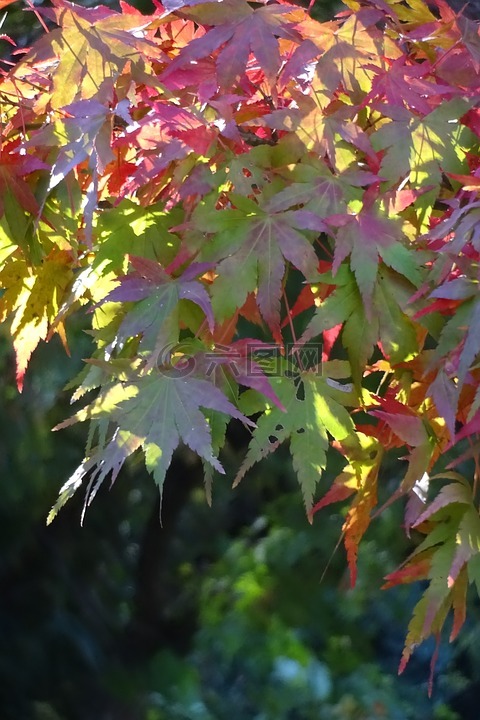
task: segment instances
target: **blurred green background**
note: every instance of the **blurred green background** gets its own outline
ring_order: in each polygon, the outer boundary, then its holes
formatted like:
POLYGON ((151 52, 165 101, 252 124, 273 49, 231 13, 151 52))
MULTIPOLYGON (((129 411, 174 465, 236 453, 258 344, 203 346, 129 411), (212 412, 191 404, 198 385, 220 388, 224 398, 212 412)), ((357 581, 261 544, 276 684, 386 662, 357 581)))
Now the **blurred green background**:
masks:
MULTIPOLYGON (((319 513, 310 527, 286 449, 282 449, 252 472, 234 492, 229 485, 249 441, 241 427, 233 425, 223 458, 228 474, 216 481, 211 509, 207 506, 198 462, 186 449, 178 453, 168 475, 160 526, 158 494, 140 459, 129 463, 111 490, 104 487, 87 513, 84 527, 80 527, 82 494, 70 502, 49 528, 44 523, 59 488, 82 459, 86 430, 82 425, 54 434, 50 428, 71 413, 64 387, 90 353, 90 340, 82 329, 88 325, 80 316, 70 328, 71 359, 66 358, 56 338, 35 352, 22 396, 14 384, 14 362, 6 328, 0 328, 0 470, 2 497, 0 504, 0 720, 344 720, 477 720, 476 700, 480 686, 480 640, 478 603, 471 602, 468 623, 456 645, 441 644, 432 701, 426 697, 432 644, 419 647, 402 678, 396 672, 409 619, 422 587, 379 591, 383 576, 394 569, 414 545, 401 534, 401 506, 392 507, 373 525, 360 550, 358 587, 350 589, 343 549, 336 549, 343 520, 341 505, 319 513)), ((25 47, 37 31, 35 18, 18 4, 8 7, 2 30, 25 47)), ((384 487, 394 486, 402 469, 393 462, 384 469, 384 487)), ((317 3, 315 11, 320 18, 332 15, 332 5, 317 3)), ((8 43, 3 43, 4 58, 8 58, 8 43)))
MULTIPOLYGON (((396 671, 408 620, 421 588, 380 591, 381 579, 405 557, 410 545, 401 533, 401 507, 392 508, 374 523, 360 551, 358 587, 350 589, 343 549, 335 550, 342 523, 342 508, 335 506, 318 514, 309 526, 286 448, 262 463, 233 491, 229 485, 247 440, 241 427, 233 426, 223 459, 229 473, 215 482, 212 508, 206 504, 199 465, 189 451, 179 452, 167 478, 160 526, 158 495, 139 458, 130 463, 111 490, 104 486, 80 526, 82 494, 70 502, 49 528, 44 521, 61 485, 82 458, 86 428, 80 425, 54 434, 49 429, 71 412, 63 386, 80 366, 80 360, 66 359, 56 340, 36 350, 22 396, 15 389, 13 359, 5 332, 0 338, 0 472, 2 477, 0 584, 0 717, 4 720, 378 720, 478 718, 475 704, 468 700, 478 690, 480 649, 476 607, 472 603, 468 624, 457 645, 442 644, 432 701, 426 697, 431 644, 419 647, 404 676, 397 678, 396 671)), ((69 335, 74 359, 87 355, 90 341, 79 319, 69 335)), ((384 484, 395 483, 395 464, 385 469, 384 484)))

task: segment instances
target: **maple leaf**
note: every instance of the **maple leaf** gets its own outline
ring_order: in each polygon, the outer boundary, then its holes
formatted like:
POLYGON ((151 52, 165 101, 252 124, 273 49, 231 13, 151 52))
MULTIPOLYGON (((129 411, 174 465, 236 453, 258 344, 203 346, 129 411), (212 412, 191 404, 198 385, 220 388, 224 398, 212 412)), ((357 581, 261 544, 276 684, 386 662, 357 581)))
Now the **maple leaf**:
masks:
POLYGON ((342 528, 350 574, 350 580, 352 588, 356 584, 358 550, 360 542, 371 522, 371 513, 377 502, 377 483, 378 473, 382 456, 382 449, 377 439, 368 436, 357 430, 352 443, 346 442, 351 461, 336 478, 323 497, 311 510, 312 515, 330 504, 345 500, 352 495, 355 495, 346 515, 345 521, 342 528))
POLYGON ((364 455, 364 461, 360 463, 351 463, 356 470, 357 490, 355 497, 348 511, 342 528, 350 574, 350 584, 352 588, 356 585, 358 549, 361 541, 371 522, 371 513, 377 502, 377 481, 380 461, 382 454, 377 443, 369 438, 369 445, 363 441, 362 446, 370 448, 370 457, 368 461, 364 455))
POLYGON ((347 264, 343 263, 334 274, 330 272, 320 274, 319 280, 333 287, 333 291, 328 294, 326 298, 319 303, 314 316, 309 323, 304 333, 300 339, 300 343, 306 343, 326 330, 345 322, 350 316, 363 303, 353 274, 347 264))
POLYGON ((405 105, 410 107, 423 115, 428 115, 438 103, 440 99, 444 100, 446 96, 457 94, 458 90, 450 86, 425 80, 431 74, 431 68, 428 62, 420 64, 409 64, 407 56, 402 56, 389 63, 388 68, 380 68, 374 65, 366 66, 373 71, 375 76, 372 82, 372 88, 362 104, 367 105, 372 98, 384 99, 389 105, 404 107, 405 105), (427 100, 433 98, 434 106, 427 100))
POLYGON ((127 256, 140 257, 159 262, 165 268, 176 258, 180 248, 180 238, 170 230, 182 221, 184 216, 178 207, 166 211, 164 203, 155 203, 145 208, 130 200, 124 199, 114 207, 100 213, 95 225, 97 249, 93 263, 94 268, 101 267, 109 271, 121 272, 126 270, 127 256))
MULTIPOLYGON (((330 383, 328 377, 321 377, 313 371, 305 371, 298 374, 295 380, 287 377, 271 377, 270 381, 275 392, 285 409, 270 405, 257 421, 257 426, 253 433, 245 459, 234 481, 234 485, 238 484, 250 468, 273 451, 288 438, 293 462, 302 491, 307 512, 311 511, 314 492, 317 484, 326 466, 326 455, 329 445, 329 436, 340 443, 344 440, 355 438, 355 429, 351 418, 345 406, 355 402, 348 388, 339 389, 341 385, 330 383), (311 443, 311 433, 315 434, 316 442, 311 443)), ((244 407, 240 398, 240 407, 244 407)))
POLYGON ((55 59, 56 67, 53 76, 53 91, 50 96, 51 107, 57 109, 68 105, 77 99, 90 99, 94 97, 100 102, 111 97, 114 83, 128 62, 134 70, 143 71, 145 64, 142 53, 162 57, 161 51, 155 43, 141 36, 150 24, 150 19, 140 14, 120 14, 104 7, 94 8, 78 8, 67 2, 56 0, 54 14, 57 24, 61 25, 42 38, 24 58, 23 63, 31 63, 37 60, 43 61, 46 54, 50 52, 55 59))
MULTIPOLYGON (((281 65, 278 38, 284 38, 298 43, 302 42, 302 37, 295 29, 291 21, 283 17, 289 13, 289 8, 284 8, 277 5, 258 7, 253 10, 244 0, 239 0, 233 4, 229 3, 229 15, 228 22, 217 13, 213 13, 208 24, 214 25, 203 36, 192 40, 169 65, 161 78, 167 78, 185 66, 215 52, 221 48, 216 60, 216 72, 219 85, 223 88, 230 88, 244 72, 251 53, 255 56, 268 81, 273 84, 281 65)), ((205 16, 204 8, 198 15, 200 19, 205 16)))
POLYGON ((331 182, 324 178, 320 177, 312 182, 293 183, 276 194, 267 204, 266 209, 272 212, 284 211, 296 205, 306 205, 315 201, 315 210, 318 215, 327 216, 333 214, 339 207, 343 194, 339 186, 335 184, 333 177, 331 182))
POLYGON ((143 258, 130 256, 130 262, 135 270, 121 279, 120 285, 110 292, 100 303, 102 305, 108 302, 137 302, 132 310, 128 311, 122 320, 109 347, 110 351, 115 347, 122 348, 127 340, 141 334, 137 353, 146 357, 146 368, 150 369, 161 359, 169 362, 168 351, 178 342, 179 324, 178 304, 182 300, 188 300, 199 306, 204 312, 209 328, 213 331, 214 321, 209 295, 200 281, 194 279, 212 267, 207 264, 191 264, 180 277, 172 279, 157 262, 143 258), (166 351, 168 356, 163 357, 166 351))
POLYGON ((49 516, 48 522, 52 521, 58 511, 81 485, 86 475, 90 474, 86 503, 90 503, 101 484, 110 474, 113 483, 127 458, 141 446, 144 450, 147 469, 152 473, 161 493, 165 477, 175 449, 182 441, 216 470, 223 473, 223 467, 213 452, 210 426, 201 408, 206 408, 221 414, 238 419, 250 426, 255 425, 239 411, 216 386, 204 379, 194 377, 180 378, 154 371, 135 379, 106 386, 93 403, 59 425, 57 429, 88 419, 92 421, 91 438, 98 432, 98 445, 94 447, 61 490, 59 498, 49 516), (115 428, 108 434, 107 427, 112 424, 115 428))
POLYGON ((278 130, 294 131, 296 135, 304 145, 306 150, 311 150, 321 155, 326 154, 336 171, 341 172, 350 166, 354 166, 358 160, 354 151, 351 146, 367 156, 375 164, 377 159, 369 138, 362 128, 352 122, 354 113, 350 105, 346 105, 338 108, 335 114, 329 114, 317 106, 318 100, 294 93, 295 103, 292 107, 275 113, 265 119, 268 125, 278 130))
POLYGON ((141 188, 146 199, 142 201, 149 203, 158 198, 160 188, 157 188, 154 181, 174 162, 186 158, 188 154, 189 150, 183 143, 176 139, 171 140, 164 142, 159 142, 157 137, 154 148, 151 152, 144 154, 133 172, 129 173, 128 177, 123 184, 119 193, 120 197, 124 197, 138 193, 141 188), (153 196, 151 200, 148 195, 149 184, 152 180, 152 190, 153 196))
POLYGON ((38 214, 39 206, 37 200, 31 187, 25 179, 25 176, 39 170, 47 169, 48 165, 38 158, 31 155, 22 155, 17 152, 18 146, 18 141, 8 143, 4 143, 1 148, 0 155, 0 215, 5 214, 9 222, 12 237, 18 234, 18 226, 16 221, 20 208, 34 216, 38 214))
POLYGON ((63 180, 69 172, 87 159, 91 169, 102 174, 107 166, 115 157, 111 147, 111 113, 108 107, 94 99, 76 101, 64 107, 64 112, 69 114, 51 130, 48 125, 34 140, 35 144, 45 142, 50 134, 48 145, 61 148, 52 168, 49 185, 49 191, 63 180))
POLYGON ((407 464, 397 489, 387 497, 377 514, 404 492, 413 493, 405 514, 406 528, 427 534, 419 549, 386 584, 425 579, 429 585, 412 618, 401 670, 416 644, 432 633, 438 638, 449 609, 453 611, 452 638, 464 623, 467 582, 480 586, 480 522, 467 484, 451 472, 440 479, 455 480, 427 504, 432 467, 448 449, 451 467, 478 455, 479 443, 470 437, 480 429, 478 264, 480 260, 478 27, 451 11, 442 0, 433 14, 422 0, 348 2, 350 10, 328 23, 319 23, 287 2, 167 0, 148 18, 121 1, 119 13, 105 7, 82 8, 57 0, 40 12, 59 26, 39 40, 20 63, 1 78, 3 119, 0 164, 0 319, 10 318, 19 386, 33 348, 56 332, 65 341, 64 322, 81 304, 93 303, 91 335, 97 347, 74 383, 76 400, 97 389, 98 398, 65 423, 91 420, 85 459, 63 489, 57 509, 89 475, 88 502, 107 475, 115 479, 128 456, 141 449, 161 489, 174 449, 184 441, 203 461, 208 498, 230 418, 260 417, 237 480, 252 466, 287 440, 309 515, 336 501, 349 499, 343 529, 351 582, 356 581, 358 546, 373 516, 383 449, 407 464), (344 466, 322 499, 314 506, 315 485, 325 469, 330 449, 342 452, 344 466), (324 359, 323 370, 284 357, 284 336, 293 339, 298 357, 324 359), (262 354, 267 344, 280 360, 281 373, 262 354), (456 445, 465 438, 472 440, 466 451, 456 445))
MULTIPOLYGON (((314 39, 324 51, 316 66, 316 77, 312 80, 311 87, 315 101, 321 109, 326 109, 340 88, 350 94, 355 105, 371 88, 373 73, 366 66, 376 57, 395 57, 399 50, 374 26, 381 16, 373 7, 348 17, 340 26, 329 27, 324 25, 323 37, 316 33, 314 39)), ((321 124, 321 119, 316 120, 313 114, 307 120, 306 125, 315 127, 317 121, 321 124)))
POLYGON ((350 254, 350 264, 360 291, 367 316, 371 318, 372 310, 372 298, 377 279, 379 258, 387 265, 406 277, 415 285, 419 285, 420 277, 419 269, 411 255, 401 242, 402 238, 401 228, 394 220, 381 216, 369 210, 364 210, 358 214, 329 218, 328 223, 332 225, 339 224, 335 236, 335 249, 332 269, 334 274, 346 257, 350 254))
MULTIPOLYGON (((379 338, 384 356, 389 360, 392 365, 410 360, 419 354, 420 350, 415 324, 407 313, 413 288, 411 284, 405 278, 405 274, 400 274, 382 266, 379 270, 373 298, 373 304, 378 317, 379 329, 379 338)), ((405 273, 418 280, 420 276, 419 267, 414 264, 410 267, 410 260, 405 269, 405 273)))
POLYGON ((456 411, 458 403, 458 389, 456 384, 453 379, 448 376, 443 369, 440 369, 434 380, 428 388, 427 393, 434 401, 439 414, 444 420, 452 438, 455 436, 455 431, 456 411))
POLYGON ((336 478, 324 496, 312 507, 310 512, 311 516, 330 504, 343 501, 352 495, 357 491, 359 486, 356 472, 351 466, 347 466, 336 478))
POLYGON ((431 246, 435 247, 438 240, 444 241, 444 247, 446 251, 456 255, 465 250, 465 246, 471 243, 476 250, 480 250, 480 232, 479 228, 480 210, 479 202, 471 202, 466 205, 462 205, 453 209, 452 213, 443 219, 431 230, 425 236, 431 246))
POLYGON ((480 306, 476 284, 460 277, 459 282, 451 281, 440 287, 433 293, 437 296, 467 296, 467 299, 458 306, 451 318, 446 321, 439 336, 437 346, 432 354, 431 366, 438 368, 438 373, 428 389, 429 396, 433 398, 439 413, 444 419, 453 438, 455 434, 455 422, 460 394, 465 383, 475 383, 469 372, 480 352, 480 306), (444 364, 448 357, 448 366, 444 364))
MULTIPOLYGON (((319 278, 333 287, 324 299, 317 303, 316 311, 299 342, 304 343, 321 334, 328 340, 326 332, 335 329, 335 339, 341 329, 343 343, 349 355, 353 379, 359 390, 366 365, 371 356, 377 343, 381 345, 382 352, 393 364, 405 361, 414 357, 419 351, 418 343, 414 327, 411 320, 406 314, 404 309, 411 295, 411 287, 407 281, 381 265, 373 296, 374 306, 374 314, 369 317, 366 313, 355 277, 347 265, 343 262, 334 276, 332 273, 322 273, 319 278)), ((404 269, 405 273, 415 272, 415 267, 408 262, 404 269)))
POLYGON ((24 145, 35 147, 44 146, 58 149, 57 155, 49 174, 48 193, 64 181, 68 174, 87 160, 91 181, 87 183, 83 213, 85 228, 86 242, 91 243, 92 236, 93 214, 97 208, 98 194, 98 177, 104 173, 106 167, 115 157, 111 147, 112 121, 113 117, 109 107, 93 99, 76 101, 64 107, 64 118, 53 123, 46 124, 24 145))
MULTIPOLYGON (((7 264, 0 272, 0 285, 5 291, 0 300, 0 321, 4 321, 8 316, 13 315, 11 330, 16 357, 16 376, 18 389, 22 391, 25 372, 32 353, 41 340, 46 340, 51 326, 59 310, 63 296, 72 278, 73 273, 70 264, 70 257, 66 252, 53 250, 39 267, 31 267, 21 258, 7 264)), ((59 324, 56 329, 66 344, 63 325, 59 324)))
MULTIPOLYGON (((369 414, 380 419, 381 423, 378 435, 382 436, 382 425, 386 424, 396 437, 409 448, 409 454, 404 459, 408 462, 408 466, 397 491, 393 493, 381 509, 382 511, 402 495, 414 490, 416 485, 430 470, 435 443, 428 431, 429 428, 421 416, 397 400, 373 396, 373 400, 379 403, 381 410, 376 407, 369 409, 369 414)), ((409 529, 414 523, 406 526, 409 529)))
POLYGON ((209 127, 204 117, 194 109, 188 110, 184 108, 177 107, 170 102, 152 102, 151 112, 144 121, 137 122, 140 133, 136 131, 132 134, 135 142, 144 140, 140 136, 144 127, 153 120, 154 126, 151 141, 152 149, 156 148, 159 139, 163 139, 163 136, 179 139, 200 155, 207 155, 217 136, 216 129, 209 127))
POLYGON ((342 264, 335 275, 327 274, 322 277, 336 288, 319 304, 313 317, 300 340, 300 344, 308 342, 313 338, 330 329, 342 324, 342 337, 350 361, 352 377, 359 390, 366 364, 371 356, 379 335, 378 322, 378 317, 367 318, 357 284, 354 276, 346 264, 342 264))
POLYGON ((352 190, 345 175, 338 177, 333 174, 324 163, 315 163, 315 165, 302 167, 300 173, 298 168, 292 173, 294 180, 297 176, 300 181, 291 183, 268 200, 264 208, 270 212, 278 212, 287 210, 295 206, 300 206, 316 214, 323 219, 331 215, 339 215, 346 212, 347 208, 346 200, 351 199, 353 195, 352 190), (343 182, 344 178, 348 182, 343 182))
POLYGON ((230 198, 236 209, 195 213, 193 222, 197 228, 209 233, 216 232, 215 236, 206 247, 203 255, 205 259, 218 262, 217 268, 218 276, 212 287, 212 304, 216 316, 221 320, 233 314, 236 308, 243 305, 249 293, 258 288, 256 297, 260 312, 274 333, 278 333, 280 324, 280 299, 286 260, 301 271, 307 279, 316 274, 317 257, 311 244, 298 228, 320 232, 325 228, 323 221, 312 212, 300 210, 281 213, 268 213, 251 200, 232 193, 230 198))
POLYGON ((438 634, 442 628, 450 608, 454 607, 454 625, 451 636, 451 641, 458 633, 465 615, 465 586, 468 574, 471 582, 474 578, 480 552, 480 519, 472 501, 472 492, 468 483, 459 476, 457 482, 446 485, 428 507, 417 519, 414 526, 419 526, 427 519, 434 522, 434 527, 406 562, 404 570, 400 575, 394 573, 389 579, 390 585, 403 581, 403 574, 414 571, 420 557, 422 564, 427 561, 429 585, 415 608, 409 627, 400 665, 399 672, 404 670, 415 647, 432 634, 438 634))
MULTIPOLYGON (((393 184, 408 177, 414 187, 433 186, 435 195, 439 192, 442 171, 462 173, 464 168, 465 148, 471 145, 470 131, 460 123, 460 118, 469 108, 468 101, 458 98, 444 102, 423 118, 417 118, 405 109, 384 107, 383 112, 392 119, 374 132, 371 136, 371 144, 376 151, 386 150, 380 166, 379 174, 393 184)), ((416 202, 431 203, 433 198, 429 192, 416 202)))

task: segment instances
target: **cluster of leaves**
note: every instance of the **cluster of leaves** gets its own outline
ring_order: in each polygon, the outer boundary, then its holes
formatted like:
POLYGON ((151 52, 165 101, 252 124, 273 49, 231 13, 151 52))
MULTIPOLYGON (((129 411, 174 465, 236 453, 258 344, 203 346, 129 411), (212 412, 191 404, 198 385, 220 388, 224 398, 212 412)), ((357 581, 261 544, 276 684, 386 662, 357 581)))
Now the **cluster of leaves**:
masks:
POLYGON ((89 304, 95 350, 75 384, 74 401, 95 390, 95 398, 59 427, 88 419, 90 428, 84 461, 63 487, 51 518, 88 477, 87 504, 107 477, 114 481, 127 458, 140 448, 160 490, 175 449, 183 442, 203 459, 208 495, 230 419, 235 418, 251 429, 251 443, 235 481, 287 439, 309 517, 330 503, 350 498, 343 530, 351 578, 355 583, 358 546, 378 505, 378 476, 386 451, 405 459, 405 475, 386 503, 406 495, 405 527, 426 535, 422 543, 387 585, 428 579, 428 587, 412 618, 401 664, 403 670, 415 646, 433 633, 438 638, 450 609, 454 609, 453 638, 463 624, 468 583, 480 584, 480 521, 476 504, 480 419, 479 229, 480 41, 477 25, 437 0, 433 8, 420 0, 348 0, 348 9, 331 22, 320 23, 289 2, 167 0, 147 17, 122 1, 120 13, 103 6, 87 9, 56 0, 42 15, 53 25, 1 81, 2 143, 0 165, 0 318, 10 318, 19 389, 34 347, 57 333, 67 349, 68 317, 89 304), (343 468, 319 503, 313 499, 331 449, 343 457, 343 468), (473 477, 462 477, 453 467, 463 461, 473 477), (432 501, 429 480, 442 483, 432 501))

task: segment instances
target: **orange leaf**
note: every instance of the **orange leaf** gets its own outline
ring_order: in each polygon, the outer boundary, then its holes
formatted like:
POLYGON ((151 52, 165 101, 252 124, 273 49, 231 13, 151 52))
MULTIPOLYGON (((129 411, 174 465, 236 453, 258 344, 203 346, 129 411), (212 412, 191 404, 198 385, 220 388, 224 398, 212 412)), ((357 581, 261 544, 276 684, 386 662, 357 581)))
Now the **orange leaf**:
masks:
POLYGON ((0 0, 0 9, 2 9, 6 7, 14 2, 18 1, 16 0, 0 0))

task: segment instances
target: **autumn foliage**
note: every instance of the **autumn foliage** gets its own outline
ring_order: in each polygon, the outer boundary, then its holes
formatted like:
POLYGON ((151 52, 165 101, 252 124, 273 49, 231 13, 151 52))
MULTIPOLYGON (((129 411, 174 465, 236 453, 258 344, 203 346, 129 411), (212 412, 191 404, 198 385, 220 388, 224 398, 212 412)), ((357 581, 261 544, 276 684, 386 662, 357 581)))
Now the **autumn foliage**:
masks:
POLYGON ((426 588, 410 623, 400 669, 404 668, 415 646, 432 634, 439 637, 447 616, 453 609, 452 639, 464 621, 468 584, 480 589, 480 520, 478 510, 480 403, 480 200, 480 39, 476 23, 454 13, 443 0, 426 4, 421 0, 351 0, 335 20, 321 24, 290 2, 167 0, 147 17, 122 1, 120 13, 102 6, 89 9, 54 0, 52 9, 39 10, 49 29, 1 80, 2 144, 0 159, 0 318, 9 322, 20 390, 31 354, 39 343, 58 333, 66 348, 70 315, 88 307, 94 349, 74 387, 73 400, 84 405, 59 427, 90 421, 85 460, 65 484, 50 518, 85 481, 88 504, 104 480, 114 481, 129 455, 140 449, 160 491, 174 451, 183 442, 203 459, 208 495, 214 471, 223 472, 220 456, 228 423, 234 417, 251 429, 251 441, 235 483, 254 465, 287 441, 309 518, 333 502, 348 500, 343 531, 351 578, 355 583, 357 547, 379 505, 377 490, 405 503, 405 530, 423 538, 402 567, 387 578, 387 586, 426 579, 426 588), (315 489, 333 451, 342 458, 343 468, 320 499, 315 489), (396 488, 381 470, 386 454, 403 460, 404 473, 396 488))

